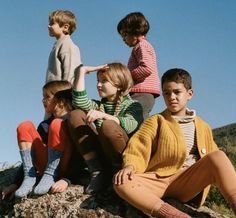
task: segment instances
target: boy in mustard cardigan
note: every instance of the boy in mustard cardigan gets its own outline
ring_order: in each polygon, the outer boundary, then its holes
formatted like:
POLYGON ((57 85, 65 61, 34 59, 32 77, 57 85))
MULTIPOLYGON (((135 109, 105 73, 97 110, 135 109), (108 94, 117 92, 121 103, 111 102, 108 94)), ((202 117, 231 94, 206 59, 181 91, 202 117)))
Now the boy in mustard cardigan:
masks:
POLYGON ((171 217, 175 218, 180 217, 186 218, 190 216, 180 211, 162 200, 164 198, 169 197, 177 199, 182 202, 187 202, 196 197, 199 207, 203 204, 207 196, 211 184, 216 185, 226 200, 228 200, 235 214, 236 212, 236 173, 230 161, 224 153, 218 150, 217 146, 214 142, 210 126, 197 116, 195 111, 187 108, 187 104, 193 95, 191 77, 189 73, 182 69, 169 69, 162 77, 162 90, 166 106, 166 110, 159 114, 154 115, 144 121, 140 128, 133 136, 130 140, 123 154, 123 168, 114 177, 114 187, 119 196, 143 212, 154 217, 171 217))

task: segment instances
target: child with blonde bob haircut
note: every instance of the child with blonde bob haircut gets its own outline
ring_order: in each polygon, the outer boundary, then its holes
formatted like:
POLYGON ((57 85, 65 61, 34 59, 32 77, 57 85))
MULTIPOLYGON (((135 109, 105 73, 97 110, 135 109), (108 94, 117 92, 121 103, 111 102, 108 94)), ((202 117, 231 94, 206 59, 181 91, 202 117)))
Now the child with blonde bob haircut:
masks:
POLYGON ((49 23, 48 28, 50 37, 55 37, 57 41, 55 43, 51 51, 48 62, 48 67, 46 77, 46 83, 50 81, 57 80, 65 80, 73 83, 74 77, 74 70, 81 64, 81 60, 79 47, 75 45, 70 36, 75 31, 76 27, 76 18, 74 14, 70 11, 64 10, 57 10, 50 13, 49 18, 49 23))
POLYGON ((82 66, 78 69, 72 93, 73 95, 73 107, 80 108, 71 112, 69 122, 70 130, 74 143, 85 161, 91 174, 91 181, 85 191, 90 194, 95 193, 101 190, 104 182, 104 168, 100 160, 106 159, 110 169, 111 168, 121 167, 121 154, 125 148, 129 138, 137 129, 143 120, 142 112, 142 108, 140 104, 129 96, 129 91, 133 84, 131 75, 127 67, 120 63, 113 63, 94 67, 82 66), (85 75, 93 71, 97 71, 97 90, 102 100, 92 100, 88 98, 85 86, 85 75), (92 125, 94 122, 96 129, 92 125))

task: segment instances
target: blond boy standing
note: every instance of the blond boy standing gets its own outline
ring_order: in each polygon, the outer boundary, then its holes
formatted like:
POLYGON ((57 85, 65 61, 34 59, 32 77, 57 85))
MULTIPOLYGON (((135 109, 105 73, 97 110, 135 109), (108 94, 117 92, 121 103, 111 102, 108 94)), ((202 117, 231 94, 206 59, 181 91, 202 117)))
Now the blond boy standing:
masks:
POLYGON ((76 27, 76 18, 74 14, 70 11, 57 10, 52 12, 49 16, 49 23, 48 28, 50 37, 55 37, 57 41, 55 43, 53 47, 49 56, 48 65, 46 76, 46 83, 50 81, 59 80, 65 80, 73 83, 74 79, 74 72, 75 68, 79 66, 81 63, 80 50, 78 46, 74 44, 70 36, 75 31, 76 27))

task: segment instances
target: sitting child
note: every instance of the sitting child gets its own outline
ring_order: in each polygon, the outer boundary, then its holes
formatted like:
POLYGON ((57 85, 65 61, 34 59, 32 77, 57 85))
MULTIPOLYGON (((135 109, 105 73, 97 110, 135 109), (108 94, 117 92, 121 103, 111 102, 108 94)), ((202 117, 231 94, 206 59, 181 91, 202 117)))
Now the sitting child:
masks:
POLYGON ((154 217, 173 217, 191 217, 163 201, 164 198, 171 197, 183 202, 187 202, 194 198, 199 199, 198 206, 203 204, 209 191, 209 185, 213 184, 217 186, 224 197, 230 204, 236 214, 236 173, 230 161, 222 151, 219 151, 213 139, 212 132, 208 124, 203 121, 199 116, 197 116, 195 111, 187 108, 187 104, 193 95, 191 77, 188 72, 182 69, 170 69, 162 77, 162 89, 165 102, 167 109, 161 113, 152 116, 143 122, 140 128, 131 138, 123 154, 123 168, 114 177, 114 187, 119 196, 143 212, 154 217))
POLYGON ((112 63, 110 64, 96 67, 82 66, 78 69, 78 74, 76 75, 72 93, 73 105, 78 109, 71 112, 69 122, 70 132, 78 150, 83 157, 91 174, 91 180, 86 190, 86 192, 90 194, 100 191, 104 185, 104 168, 101 163, 101 160, 107 160, 106 167, 112 169, 121 168, 121 154, 125 148, 130 136, 135 132, 143 120, 142 108, 139 102, 132 99, 129 94, 129 91, 133 84, 132 78, 130 72, 126 66, 120 63, 112 63), (93 100, 88 97, 85 86, 85 75, 93 71, 97 71, 97 90, 102 100, 93 100), (96 127, 96 130, 93 125, 94 123, 96 127))
MULTIPOLYGON (((26 197, 32 190, 38 178, 40 178, 40 181, 34 189, 34 193, 39 195, 47 193, 52 186, 52 192, 63 192, 68 185, 68 180, 62 177, 65 173, 67 166, 71 156, 71 143, 69 135, 68 135, 66 122, 64 122, 67 118, 68 114, 72 109, 71 98, 71 84, 67 81, 51 81, 44 85, 43 90, 43 103, 46 113, 51 113, 52 116, 40 123, 37 129, 36 129, 31 121, 22 122, 17 129, 17 136, 23 168, 22 183, 15 193, 15 197, 26 197), (62 178, 62 179, 54 183, 58 178, 62 178)), ((17 183, 11 185, 3 190, 2 196, 5 196, 16 189, 17 183)), ((19 177, 21 177, 22 173, 19 173, 19 177)), ((22 179, 18 178, 16 179, 19 181, 22 179)))

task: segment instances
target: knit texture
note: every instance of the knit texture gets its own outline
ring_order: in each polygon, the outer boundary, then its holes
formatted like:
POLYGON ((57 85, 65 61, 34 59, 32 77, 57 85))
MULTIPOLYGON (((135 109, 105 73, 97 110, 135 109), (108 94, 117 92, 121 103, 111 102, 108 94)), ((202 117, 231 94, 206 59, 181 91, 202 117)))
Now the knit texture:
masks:
MULTIPOLYGON (((160 176, 170 176, 177 172, 183 165, 187 156, 187 146, 183 132, 177 122, 166 109, 164 112, 152 116, 144 121, 137 132, 131 137, 123 154, 123 167, 130 165, 134 166, 136 173, 155 172, 160 176)), ((211 129, 200 117, 196 116, 194 120, 196 131, 196 144, 201 158, 211 152, 218 150, 217 146, 213 139, 211 129)))
POLYGON ((34 192, 35 194, 40 195, 47 193, 55 182, 55 179, 57 175, 58 167, 60 160, 60 159, 62 156, 62 152, 49 148, 48 151, 48 163, 43 175, 38 185, 35 187, 34 192))
POLYGON ((31 151, 31 149, 28 149, 24 150, 20 150, 20 153, 22 161, 24 174, 24 178, 22 183, 20 187, 16 190, 15 195, 18 198, 26 197, 32 190, 33 187, 36 182, 36 174, 35 169, 32 162, 31 151))
POLYGON ((50 81, 59 80, 66 80, 72 83, 73 83, 74 79, 74 72, 77 67, 81 64, 80 50, 79 50, 78 46, 75 45, 70 36, 71 35, 65 35, 65 36, 56 41, 56 42, 53 47, 49 56, 48 65, 46 76, 46 83, 50 81))
MULTIPOLYGON (((119 105, 117 110, 116 115, 115 115, 116 105, 114 102, 109 102, 105 100, 103 101, 98 101, 92 100, 87 97, 87 93, 86 90, 82 91, 78 91, 74 90, 72 91, 73 101, 73 105, 77 108, 79 108, 87 112, 93 109, 112 115, 116 116, 119 119, 121 127, 125 130, 127 134, 129 134, 135 131, 143 121, 142 110, 142 106, 136 101, 132 99, 129 95, 125 96, 124 96, 122 101, 119 105)), ((100 128, 101 127, 103 120, 99 119, 95 121, 96 128, 100 128)))
POLYGON ((160 95, 160 80, 158 74, 157 65, 156 54, 154 49, 151 44, 147 41, 145 37, 136 45, 135 45, 133 49, 130 57, 128 63, 128 67, 131 73, 132 77, 134 81, 134 85, 131 90, 131 92, 137 92, 150 93, 157 97, 158 96, 160 95))
POLYGON ((154 217, 161 218, 191 218, 190 216, 175 208, 169 204, 168 203, 164 203, 161 207, 158 212, 154 214, 154 217))

